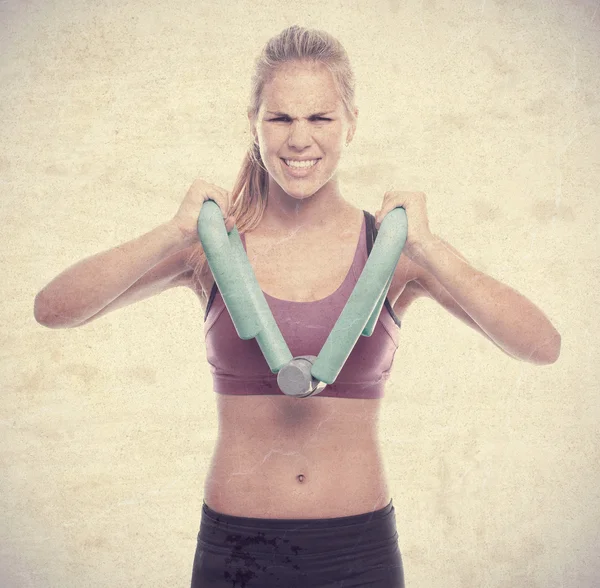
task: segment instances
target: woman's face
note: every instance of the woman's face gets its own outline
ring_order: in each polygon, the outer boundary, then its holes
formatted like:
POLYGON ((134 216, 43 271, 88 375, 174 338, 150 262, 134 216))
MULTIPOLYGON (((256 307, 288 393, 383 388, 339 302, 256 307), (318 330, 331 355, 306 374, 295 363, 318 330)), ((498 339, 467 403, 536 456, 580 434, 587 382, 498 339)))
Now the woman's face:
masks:
POLYGON ((253 128, 254 137, 258 140, 262 160, 273 181, 277 183, 285 193, 295 198, 310 197, 328 183, 334 175, 345 143, 351 140, 356 126, 348 115, 335 86, 332 74, 323 64, 294 62, 279 66, 272 79, 264 85, 260 109, 253 128))

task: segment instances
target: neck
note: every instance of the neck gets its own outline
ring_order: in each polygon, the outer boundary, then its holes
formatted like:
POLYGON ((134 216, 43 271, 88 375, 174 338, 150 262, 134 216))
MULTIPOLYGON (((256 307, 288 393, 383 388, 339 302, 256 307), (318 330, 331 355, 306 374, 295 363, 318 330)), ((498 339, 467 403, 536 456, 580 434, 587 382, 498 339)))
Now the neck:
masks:
POLYGON ((286 193, 273 179, 269 177, 269 188, 268 201, 261 224, 268 229, 279 232, 309 232, 313 230, 321 230, 344 213, 348 205, 340 193, 337 179, 333 178, 313 195, 302 198, 295 198, 286 193))

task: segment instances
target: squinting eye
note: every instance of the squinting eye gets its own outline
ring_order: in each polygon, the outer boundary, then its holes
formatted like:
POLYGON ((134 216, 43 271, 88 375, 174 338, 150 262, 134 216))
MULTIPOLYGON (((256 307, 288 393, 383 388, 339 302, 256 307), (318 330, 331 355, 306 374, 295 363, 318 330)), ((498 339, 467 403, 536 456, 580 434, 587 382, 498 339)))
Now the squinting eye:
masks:
MULTIPOLYGON (((277 117, 279 118, 270 119, 266 119, 270 122, 289 122, 290 120, 289 118, 285 117, 277 117)), ((324 117, 313 117, 309 120, 314 121, 332 121, 332 119, 324 117)))

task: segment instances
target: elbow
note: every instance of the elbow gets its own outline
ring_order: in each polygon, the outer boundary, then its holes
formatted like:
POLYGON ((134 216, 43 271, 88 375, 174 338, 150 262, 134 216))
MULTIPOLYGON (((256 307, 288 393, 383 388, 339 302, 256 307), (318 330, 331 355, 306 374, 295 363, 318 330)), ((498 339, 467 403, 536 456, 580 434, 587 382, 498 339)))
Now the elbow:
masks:
POLYGON ((45 327, 55 329, 60 327, 53 319, 53 314, 50 310, 49 306, 45 303, 42 290, 36 296, 34 302, 34 317, 37 323, 45 327))
POLYGON ((557 332, 554 338, 552 347, 551 348, 552 350, 550 354, 548 363, 555 363, 558 359, 560 355, 561 347, 561 335, 557 332))
POLYGON ((548 337, 538 349, 533 360, 537 365, 547 365, 555 363, 559 359, 561 348, 561 336, 556 330, 549 338, 548 337))
POLYGON ((52 305, 48 304, 44 299, 43 291, 40 291, 36 296, 34 302, 34 312, 33 312, 36 322, 42 326, 52 329, 61 329, 74 328, 86 324, 90 320, 78 321, 68 320, 68 317, 65 313, 57 312, 56 308, 52 309, 52 305))
POLYGON ((43 326, 50 326, 47 321, 48 313, 46 308, 42 300, 42 290, 36 296, 34 302, 34 317, 37 323, 43 326))

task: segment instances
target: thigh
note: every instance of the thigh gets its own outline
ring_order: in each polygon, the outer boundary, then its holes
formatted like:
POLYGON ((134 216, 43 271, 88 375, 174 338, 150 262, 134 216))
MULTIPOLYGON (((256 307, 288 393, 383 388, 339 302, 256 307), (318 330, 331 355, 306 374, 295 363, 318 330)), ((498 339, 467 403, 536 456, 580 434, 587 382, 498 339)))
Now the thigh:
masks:
POLYGON ((222 588, 235 586, 232 581, 228 581, 227 575, 223 573, 227 567, 225 554, 218 554, 209 552, 205 550, 198 544, 196 550, 193 563, 191 584, 191 588, 209 588, 207 587, 222 588))

